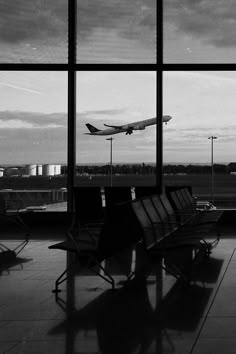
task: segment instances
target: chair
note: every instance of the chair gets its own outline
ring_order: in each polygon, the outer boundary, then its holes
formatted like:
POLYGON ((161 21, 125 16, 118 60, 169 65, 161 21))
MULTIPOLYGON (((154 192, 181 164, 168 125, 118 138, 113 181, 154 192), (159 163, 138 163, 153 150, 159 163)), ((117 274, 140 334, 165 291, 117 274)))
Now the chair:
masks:
POLYGON ((105 204, 107 209, 108 208, 118 203, 130 201, 132 200, 132 195, 131 188, 130 186, 110 187, 106 186, 105 188, 104 186, 105 204))
MULTIPOLYGON (((206 242, 205 238, 209 231, 216 227, 216 222, 210 220, 206 220, 199 218, 197 214, 190 212, 186 212, 181 210, 176 212, 172 207, 166 195, 160 195, 160 199, 168 215, 167 222, 177 223, 181 227, 178 231, 182 233, 182 235, 192 233, 187 237, 201 237, 201 239, 205 244, 207 248, 207 254, 209 255, 212 249, 219 241, 220 234, 217 230, 217 238, 213 241, 209 243, 206 242)), ((165 219, 162 220, 165 222, 165 219)))
MULTIPOLYGON (((190 238, 184 236, 173 229, 165 226, 158 222, 152 222, 142 200, 135 200, 131 203, 134 212, 142 230, 142 234, 143 246, 149 256, 158 255, 165 259, 170 259, 171 252, 176 250, 185 249, 202 251, 205 251, 205 245, 201 241, 200 237, 190 238)), ((161 265, 161 267, 178 279, 180 278, 185 281, 187 281, 181 270, 174 264, 169 263, 168 266, 161 265)))
MULTIPOLYGON (((48 247, 51 249, 58 249, 74 253, 76 257, 78 270, 84 267, 88 268, 110 284, 114 290, 115 286, 115 282, 113 277, 107 270, 104 264, 103 264, 108 258, 113 257, 119 262, 119 254, 123 251, 128 249, 132 250, 133 246, 140 241, 140 234, 130 222, 130 209, 128 204, 121 204, 111 208, 108 216, 106 216, 105 221, 101 229, 98 237, 89 242, 84 242, 82 233, 86 233, 86 229, 80 229, 76 238, 71 232, 67 234, 67 240, 48 247)), ((55 288, 53 291, 56 295, 59 291, 59 285, 67 279, 69 268, 66 268, 64 272, 58 277, 55 283, 55 288)), ((126 277, 130 279, 133 274, 130 269, 126 277)))
POLYGON ((186 189, 181 189, 170 193, 172 199, 179 214, 185 215, 186 216, 188 215, 194 217, 193 221, 194 220, 200 223, 217 223, 223 214, 223 211, 219 210, 205 211, 201 211, 196 208, 196 203, 195 199, 191 196, 190 192, 186 189))
POLYGON ((22 218, 23 213, 24 214, 29 213, 29 212, 24 206, 21 200, 17 199, 5 199, 1 194, 0 197, 0 223, 5 224, 6 224, 10 223, 15 225, 21 229, 25 234, 26 238, 28 238, 31 232, 29 228, 25 223, 22 218))
POLYGON ((18 255, 25 247, 28 243, 28 239, 24 239, 20 244, 16 246, 13 250, 8 247, 2 243, 0 243, 0 272, 2 267, 3 266, 7 266, 16 260, 18 255))
POLYGON ((135 189, 135 198, 137 199, 151 195, 153 195, 157 193, 157 187, 155 186, 136 186, 135 189))
POLYGON ((102 198, 101 191, 100 187, 74 187, 73 192, 74 197, 75 217, 80 223, 82 225, 90 223, 99 222, 103 221, 104 215, 104 209, 102 205, 102 198))

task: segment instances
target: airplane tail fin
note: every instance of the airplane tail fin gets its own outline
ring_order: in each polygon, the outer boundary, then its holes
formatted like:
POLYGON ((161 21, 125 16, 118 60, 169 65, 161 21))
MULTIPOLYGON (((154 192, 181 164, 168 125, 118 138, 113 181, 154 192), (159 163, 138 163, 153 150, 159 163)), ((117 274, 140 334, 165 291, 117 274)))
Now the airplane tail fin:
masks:
POLYGON ((86 125, 88 129, 91 133, 94 133, 99 131, 101 131, 92 125, 88 123, 86 125))

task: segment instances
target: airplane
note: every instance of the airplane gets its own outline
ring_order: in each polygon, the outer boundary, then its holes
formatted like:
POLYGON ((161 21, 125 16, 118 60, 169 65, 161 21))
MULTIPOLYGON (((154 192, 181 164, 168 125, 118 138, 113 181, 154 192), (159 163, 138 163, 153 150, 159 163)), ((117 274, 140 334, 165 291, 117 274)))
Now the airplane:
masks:
MULTIPOLYGON (((85 133, 83 134, 92 135, 100 135, 102 136, 107 135, 111 135, 124 132, 125 132, 127 136, 132 134, 134 130, 144 130, 146 126, 148 126, 153 125, 157 123, 157 118, 151 118, 144 120, 118 126, 114 125, 103 124, 109 128, 102 130, 98 129, 92 125, 88 123, 86 125, 90 133, 85 133)), ((166 125, 172 117, 168 115, 164 115, 163 117, 163 121, 166 125)))

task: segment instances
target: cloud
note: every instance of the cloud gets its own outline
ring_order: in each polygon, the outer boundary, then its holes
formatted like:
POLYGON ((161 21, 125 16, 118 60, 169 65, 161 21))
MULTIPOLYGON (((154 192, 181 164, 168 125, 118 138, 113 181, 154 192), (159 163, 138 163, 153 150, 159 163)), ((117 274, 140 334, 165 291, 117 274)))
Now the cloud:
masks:
POLYGON ((235 1, 215 0, 216 1, 208 0, 165 0, 164 9, 164 18, 165 24, 173 25, 178 32, 184 34, 197 38, 217 47, 232 47, 236 45, 236 39, 235 35, 236 27, 236 5, 235 1))
POLYGON ((30 93, 36 94, 40 94, 42 93, 36 90, 31 89, 21 86, 14 85, 3 82, 0 82, 0 85, 7 87, 13 88, 17 90, 24 91, 30 93))
POLYGON ((57 113, 49 114, 29 112, 15 111, 2 111, 0 114, 0 129, 16 129, 14 130, 22 129, 46 129, 54 128, 52 129, 61 128, 66 128, 67 124, 67 115, 63 113, 57 113))
MULTIPOLYGON (((121 37, 132 39, 144 39, 148 42, 155 42, 156 24, 156 0, 135 0, 127 2, 127 0, 98 0, 94 1, 88 0, 78 0, 77 12, 78 14, 78 41, 86 41, 88 36, 100 28, 105 29, 116 29, 121 37)), ((60 40, 67 37, 68 29, 68 6, 67 1, 63 0, 23 0, 15 0, 14 2, 7 0, 0 0, 0 11, 1 15, 0 24, 0 40, 7 43, 18 43, 26 40, 29 46, 30 39, 45 40, 53 38, 60 40)))
POLYGON ((156 0, 135 0, 127 2, 127 0, 112 0, 108 1, 104 0, 97 0, 91 3, 91 0, 79 0, 78 3, 78 39, 82 41, 86 39, 93 31, 100 28, 111 29, 117 29, 121 37, 132 39, 141 39, 146 38, 148 41, 155 40, 156 26, 156 0))
POLYGON ((46 39, 49 37, 65 37, 67 33, 67 2, 63 0, 50 0, 46 1, 42 0, 15 0, 14 3, 7 0, 0 0, 0 11, 1 15, 0 24, 0 39, 5 42, 17 43, 18 42, 31 39, 46 39))
POLYGON ((99 110, 95 110, 79 112, 78 114, 79 118, 88 119, 92 118, 94 116, 109 116, 118 115, 123 113, 127 110, 123 108, 119 109, 115 109, 99 110))

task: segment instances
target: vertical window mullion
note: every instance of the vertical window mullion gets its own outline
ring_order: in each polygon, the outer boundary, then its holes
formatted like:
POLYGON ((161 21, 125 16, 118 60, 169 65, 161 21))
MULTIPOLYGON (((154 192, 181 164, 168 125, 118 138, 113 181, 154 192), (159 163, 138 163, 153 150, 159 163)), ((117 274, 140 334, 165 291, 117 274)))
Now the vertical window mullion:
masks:
POLYGON ((67 208, 69 212, 73 212, 73 198, 72 189, 75 183, 76 152, 76 73, 75 69, 76 61, 76 38, 77 16, 77 0, 69 0, 68 3, 68 178, 67 182, 68 190, 68 201, 67 208))

